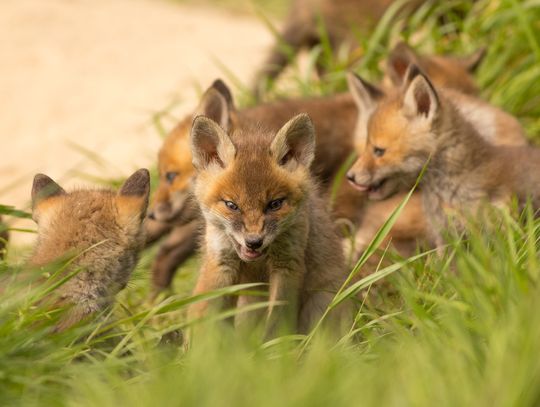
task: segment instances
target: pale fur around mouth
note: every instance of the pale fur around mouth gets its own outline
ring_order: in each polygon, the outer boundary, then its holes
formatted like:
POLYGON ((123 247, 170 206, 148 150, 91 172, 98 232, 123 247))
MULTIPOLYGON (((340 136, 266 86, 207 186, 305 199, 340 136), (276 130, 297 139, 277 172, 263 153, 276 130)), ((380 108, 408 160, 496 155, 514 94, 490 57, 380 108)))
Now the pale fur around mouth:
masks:
POLYGON ((233 237, 233 245, 239 257, 242 261, 249 262, 255 261, 261 259, 266 254, 266 250, 264 248, 256 250, 250 249, 239 243, 233 237))

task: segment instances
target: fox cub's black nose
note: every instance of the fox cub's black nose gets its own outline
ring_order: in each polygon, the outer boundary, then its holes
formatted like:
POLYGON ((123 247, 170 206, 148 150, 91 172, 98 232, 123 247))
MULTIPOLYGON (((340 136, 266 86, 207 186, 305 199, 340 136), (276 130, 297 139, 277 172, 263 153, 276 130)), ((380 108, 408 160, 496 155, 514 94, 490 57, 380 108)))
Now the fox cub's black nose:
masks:
POLYGON ((248 248, 252 250, 255 250, 261 247, 263 243, 263 238, 257 237, 254 238, 252 237, 245 239, 245 243, 248 248))
POLYGON ((352 182, 354 183, 355 181, 355 174, 352 172, 348 172, 346 175, 347 179, 352 182))

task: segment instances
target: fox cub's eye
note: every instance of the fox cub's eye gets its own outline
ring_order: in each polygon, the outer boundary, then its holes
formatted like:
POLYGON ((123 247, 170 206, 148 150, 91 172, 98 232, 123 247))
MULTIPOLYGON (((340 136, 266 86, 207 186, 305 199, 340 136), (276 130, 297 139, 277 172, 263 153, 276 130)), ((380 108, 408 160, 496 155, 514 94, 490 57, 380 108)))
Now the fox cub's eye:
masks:
POLYGON ((239 209, 237 205, 234 202, 230 201, 224 200, 224 202, 228 209, 232 210, 233 211, 238 211, 239 209))
POLYGON ((377 157, 382 157, 384 154, 386 150, 382 148, 376 147, 374 147, 373 150, 373 154, 377 157))
POLYGON ((177 172, 166 172, 165 177, 167 181, 167 182, 172 183, 178 174, 177 172))
POLYGON ((279 199, 277 199, 270 201, 267 205, 267 210, 276 211, 280 209, 285 199, 283 198, 279 199))

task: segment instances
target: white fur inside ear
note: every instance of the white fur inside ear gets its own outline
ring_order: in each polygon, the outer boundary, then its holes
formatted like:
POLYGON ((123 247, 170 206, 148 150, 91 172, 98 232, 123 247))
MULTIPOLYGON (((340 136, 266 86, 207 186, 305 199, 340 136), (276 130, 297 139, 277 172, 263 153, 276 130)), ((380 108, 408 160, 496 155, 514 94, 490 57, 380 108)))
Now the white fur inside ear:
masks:
POLYGON ((403 107, 405 115, 411 117, 417 117, 427 119, 428 121, 432 121, 438 109, 438 99, 432 87, 426 79, 422 75, 418 75, 412 81, 408 87, 404 97, 403 107))

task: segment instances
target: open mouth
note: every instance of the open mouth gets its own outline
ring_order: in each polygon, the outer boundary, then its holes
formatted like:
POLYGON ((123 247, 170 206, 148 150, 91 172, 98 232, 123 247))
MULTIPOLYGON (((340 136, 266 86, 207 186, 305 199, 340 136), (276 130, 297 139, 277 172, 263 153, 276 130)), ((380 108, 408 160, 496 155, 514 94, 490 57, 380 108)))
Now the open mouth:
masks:
POLYGON ((250 249, 242 245, 243 246, 240 246, 239 254, 241 259, 245 261, 252 261, 257 259, 261 257, 264 253, 261 251, 250 249))
POLYGON ((238 243, 236 240, 233 240, 233 245, 238 255, 242 261, 248 262, 257 260, 262 257, 265 253, 265 249, 257 249, 259 250, 250 249, 243 245, 238 243))
POLYGON ((369 194, 370 193, 375 193, 379 191, 386 182, 388 180, 385 178, 376 183, 370 185, 367 190, 369 194))
POLYGON ((369 194, 378 192, 386 182, 388 180, 385 178, 380 181, 379 182, 367 185, 358 184, 358 183, 351 181, 350 182, 353 187, 359 191, 363 192, 367 192, 369 194))

